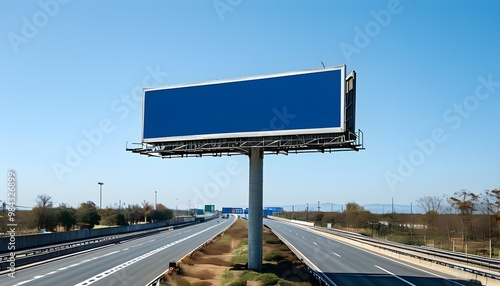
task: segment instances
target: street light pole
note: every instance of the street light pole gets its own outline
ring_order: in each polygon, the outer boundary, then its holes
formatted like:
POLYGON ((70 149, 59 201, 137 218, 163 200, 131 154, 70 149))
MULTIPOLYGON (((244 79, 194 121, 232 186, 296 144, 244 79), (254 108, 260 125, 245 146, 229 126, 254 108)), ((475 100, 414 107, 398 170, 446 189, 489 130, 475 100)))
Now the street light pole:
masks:
POLYGON ((308 221, 308 209, 309 205, 310 204, 306 203, 306 221, 308 221))
POLYGON ((487 205, 488 221, 488 227, 489 245, 489 257, 491 260, 492 256, 492 248, 491 231, 491 227, 490 210, 490 205, 488 197, 486 200, 487 201, 487 205))
POLYGON ((157 191, 155 191, 155 210, 157 210, 157 191))
POLYGON ((102 209, 102 190, 103 182, 98 182, 98 184, 100 187, 100 201, 99 208, 102 209))

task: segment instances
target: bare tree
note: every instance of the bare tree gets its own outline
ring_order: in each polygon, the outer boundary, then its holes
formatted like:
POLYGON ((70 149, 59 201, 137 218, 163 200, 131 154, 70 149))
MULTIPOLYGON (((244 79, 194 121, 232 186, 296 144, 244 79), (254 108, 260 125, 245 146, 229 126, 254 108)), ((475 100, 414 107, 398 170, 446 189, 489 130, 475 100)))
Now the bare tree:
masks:
POLYGON ((442 210, 442 204, 444 200, 445 196, 426 196, 417 200, 417 204, 423 209, 425 213, 424 218, 427 228, 432 229, 434 229, 436 220, 438 216, 439 212, 440 214, 442 210))
POLYGON ((458 213, 462 223, 463 229, 463 233, 462 240, 464 241, 472 238, 473 230, 472 218, 473 212, 477 210, 478 201, 480 196, 466 190, 462 189, 461 191, 455 192, 453 196, 449 198, 449 202, 452 207, 456 209, 458 213))
POLYGON ((147 218, 149 214, 150 214, 153 209, 151 205, 148 202, 144 201, 143 200, 141 212, 144 217, 144 221, 145 223, 147 222, 147 218))
POLYGON ((353 202, 348 202, 350 203, 347 203, 345 208, 347 212, 348 211, 362 211, 365 209, 362 206, 357 203, 353 202))
POLYGON ((491 190, 485 190, 485 193, 482 202, 483 211, 487 213, 495 213, 499 211, 500 209, 500 189, 495 189, 491 190))
POLYGON ((364 224, 362 223, 367 223, 368 219, 365 218, 368 216, 363 213, 368 213, 370 212, 364 210, 364 208, 360 205, 354 202, 350 202, 346 204, 346 209, 344 213, 346 219, 347 225, 347 226, 354 227, 361 227, 359 226, 364 224))
POLYGON ((36 205, 31 211, 33 215, 34 219, 34 225, 38 230, 45 229, 48 231, 54 230, 57 225, 57 216, 55 211, 53 207, 53 202, 51 196, 43 194, 44 195, 38 195, 36 201, 36 205))
POLYGON ((492 230, 492 223, 498 227, 498 223, 500 222, 500 189, 495 189, 491 190, 486 190, 482 199, 481 203, 483 211, 488 215, 488 236, 491 240, 492 230))

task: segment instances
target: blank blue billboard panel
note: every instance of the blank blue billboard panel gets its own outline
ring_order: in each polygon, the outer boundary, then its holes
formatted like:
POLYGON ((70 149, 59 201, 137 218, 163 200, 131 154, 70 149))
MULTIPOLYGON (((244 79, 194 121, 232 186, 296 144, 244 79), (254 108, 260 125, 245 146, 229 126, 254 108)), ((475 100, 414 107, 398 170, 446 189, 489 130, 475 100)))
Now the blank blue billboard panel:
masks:
POLYGON ((143 142, 157 142, 247 137, 306 134, 339 133, 344 132, 345 66, 338 67, 221 81, 146 89, 144 91, 143 122, 143 142))

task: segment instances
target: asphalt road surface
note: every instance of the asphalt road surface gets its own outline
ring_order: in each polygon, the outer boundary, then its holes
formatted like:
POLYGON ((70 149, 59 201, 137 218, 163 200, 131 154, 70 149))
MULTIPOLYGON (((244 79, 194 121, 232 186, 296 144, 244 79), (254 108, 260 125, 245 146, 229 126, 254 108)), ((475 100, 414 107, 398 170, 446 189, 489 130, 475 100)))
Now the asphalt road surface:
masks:
POLYGON ((178 260, 229 225, 236 218, 232 217, 228 219, 216 219, 180 229, 162 232, 92 251, 66 257, 21 269, 16 269, 15 279, 5 274, 0 276, 0 285, 20 285, 27 286, 32 285, 43 286, 76 285, 80 286, 89 285, 97 286, 104 285, 125 285, 136 286, 145 285, 167 269, 169 262, 178 260))
POLYGON ((303 228, 294 226, 286 223, 265 219, 264 224, 276 231, 287 240, 313 263, 336 285, 340 286, 347 285, 400 285, 404 286, 413 285, 451 285, 455 286, 464 285, 478 285, 449 275, 406 264, 387 257, 358 248, 308 231, 303 228))

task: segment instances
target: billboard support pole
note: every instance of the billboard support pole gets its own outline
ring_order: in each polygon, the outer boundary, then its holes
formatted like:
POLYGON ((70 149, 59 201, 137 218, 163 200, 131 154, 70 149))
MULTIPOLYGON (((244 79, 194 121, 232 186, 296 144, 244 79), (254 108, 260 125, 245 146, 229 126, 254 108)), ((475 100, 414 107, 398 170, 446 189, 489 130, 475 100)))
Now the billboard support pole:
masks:
POLYGON ((262 268, 262 244, 263 222, 263 158, 264 156, 262 148, 251 148, 249 154, 249 200, 248 223, 248 269, 260 272, 262 268))

